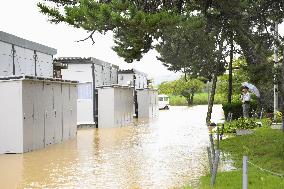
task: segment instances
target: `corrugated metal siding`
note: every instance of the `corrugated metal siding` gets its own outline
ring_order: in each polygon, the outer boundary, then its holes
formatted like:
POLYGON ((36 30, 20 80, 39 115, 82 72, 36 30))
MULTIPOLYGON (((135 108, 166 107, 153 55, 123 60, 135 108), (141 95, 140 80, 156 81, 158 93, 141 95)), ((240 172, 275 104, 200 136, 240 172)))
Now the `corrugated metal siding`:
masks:
POLYGON ((37 52, 37 63, 36 68, 37 76, 46 77, 53 77, 53 59, 51 55, 44 54, 39 52, 37 52))
POLYGON ((77 126, 76 122, 77 116, 76 102, 77 96, 77 88, 75 83, 62 82, 45 80, 27 79, 21 80, 8 80, 0 81, 0 88, 2 92, 0 94, 0 121, 0 153, 20 153, 42 148, 46 146, 60 142, 76 136, 76 132, 77 126))
POLYGON ((81 99, 93 99, 93 88, 92 83, 88 82, 89 83, 79 83, 78 86, 78 93, 77 91, 78 96, 78 100, 81 99))
POLYGON ((0 41, 0 76, 8 76, 13 75, 13 64, 12 49, 12 45, 10 44, 5 43, 0 41))
POLYGON ((27 49, 21 47, 15 46, 15 56, 14 60, 15 66, 15 75, 27 75, 34 76, 35 74, 35 67, 34 52, 33 50, 27 49))
POLYGON ((95 87, 98 87, 103 86, 103 72, 104 74, 103 70, 103 66, 99 65, 95 65, 95 87))

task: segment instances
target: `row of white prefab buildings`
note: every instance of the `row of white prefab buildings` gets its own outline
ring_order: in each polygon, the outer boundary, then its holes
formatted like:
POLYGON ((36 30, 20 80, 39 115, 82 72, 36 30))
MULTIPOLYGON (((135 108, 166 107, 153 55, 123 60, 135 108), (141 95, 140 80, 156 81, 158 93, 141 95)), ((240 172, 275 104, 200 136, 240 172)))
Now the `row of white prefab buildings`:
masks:
POLYGON ((94 126, 100 128, 122 126, 132 123, 133 117, 146 118, 158 117, 158 104, 157 91, 148 88, 148 84, 147 75, 134 69, 128 70, 119 70, 118 66, 93 58, 85 58, 63 57, 54 59, 53 57, 57 52, 55 49, 17 37, 13 35, 0 31, 0 143, 0 153, 21 153, 43 148, 49 145, 62 142, 71 138, 76 137, 77 131, 77 125, 83 125, 94 126))

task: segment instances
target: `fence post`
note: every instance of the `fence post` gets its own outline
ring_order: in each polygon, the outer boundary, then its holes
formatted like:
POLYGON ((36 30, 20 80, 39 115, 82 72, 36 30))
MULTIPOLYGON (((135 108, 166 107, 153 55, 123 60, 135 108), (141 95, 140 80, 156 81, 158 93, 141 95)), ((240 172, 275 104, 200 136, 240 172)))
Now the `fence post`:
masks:
POLYGON ((220 145, 220 133, 218 125, 217 127, 217 149, 219 149, 220 145))
POLYGON ((216 177, 217 174, 219 161, 220 151, 218 148, 216 151, 215 159, 214 160, 212 173, 211 180, 211 187, 213 187, 215 183, 216 177))
POLYGON ((213 156, 213 161, 215 158, 215 148, 214 144, 213 135, 211 134, 209 136, 210 138, 210 142, 213 156))
POLYGON ((248 156, 243 156, 243 184, 242 182, 243 186, 243 189, 248 189, 248 168, 247 166, 248 156))
POLYGON ((207 147, 208 157, 210 172, 211 177, 212 175, 213 164, 212 159, 212 155, 210 147, 207 147))
POLYGON ((223 138, 224 130, 224 123, 223 123, 221 129, 221 131, 220 140, 224 139, 223 138))

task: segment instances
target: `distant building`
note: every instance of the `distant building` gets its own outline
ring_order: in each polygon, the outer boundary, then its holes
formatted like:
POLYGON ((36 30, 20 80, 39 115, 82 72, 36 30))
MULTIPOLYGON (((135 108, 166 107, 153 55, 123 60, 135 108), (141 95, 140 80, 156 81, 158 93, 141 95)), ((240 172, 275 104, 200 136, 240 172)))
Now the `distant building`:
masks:
POLYGON ((119 70, 118 73, 118 83, 119 85, 128 86, 134 87, 134 103, 133 107, 134 115, 137 119, 138 117, 143 118, 148 118, 157 117, 158 115, 158 108, 157 91, 149 88, 152 87, 151 84, 152 80, 149 80, 147 74, 139 71, 135 69, 132 69, 128 70, 119 70))
POLYGON ((78 125, 83 125, 87 124, 93 125, 98 123, 98 93, 97 91, 99 87, 109 86, 113 85, 117 85, 118 81, 118 66, 114 65, 92 57, 87 58, 73 57, 62 57, 54 59, 54 66, 55 70, 62 79, 73 80, 79 81, 78 88, 78 93, 77 110, 78 108, 77 117, 78 125))
POLYGON ((118 84, 120 85, 127 86, 131 86, 135 88, 135 90, 140 89, 144 89, 148 88, 148 85, 147 74, 139 71, 135 69, 132 69, 128 70, 119 70, 118 73, 118 84))

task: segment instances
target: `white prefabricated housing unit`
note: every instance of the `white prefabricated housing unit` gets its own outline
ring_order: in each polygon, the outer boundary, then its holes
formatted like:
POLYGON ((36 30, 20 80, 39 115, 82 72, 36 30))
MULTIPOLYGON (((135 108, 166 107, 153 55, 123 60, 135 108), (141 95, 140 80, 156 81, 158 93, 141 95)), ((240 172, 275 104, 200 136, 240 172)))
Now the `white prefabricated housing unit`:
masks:
POLYGON ((153 118, 158 117, 159 108, 158 99, 158 91, 154 89, 141 89, 137 90, 137 97, 138 113, 138 117, 141 118, 153 118))
POLYGON ((62 69, 61 74, 63 79, 74 80, 79 81, 78 88, 78 92, 77 109, 78 107, 77 117, 78 125, 82 125, 89 124, 93 125, 98 123, 98 104, 97 87, 108 86, 118 83, 118 66, 102 61, 92 57, 87 58, 71 57, 63 57, 55 59, 54 64, 60 63, 66 65, 67 65, 67 69, 62 69))
POLYGON ((104 87, 98 88, 98 124, 99 128, 106 128, 123 126, 131 123, 133 119, 133 88, 129 87, 115 86, 112 86, 108 87, 104 87))
POLYGON ((128 70, 119 70, 118 73, 118 84, 123 86, 127 86, 134 87, 136 91, 138 89, 143 89, 148 88, 147 78, 147 74, 139 71, 135 69, 132 69, 128 70))
MULTIPOLYGON (((134 115, 136 118, 145 113, 141 113, 139 114, 137 94, 137 90, 142 89, 148 89, 148 83, 147 74, 139 71, 135 69, 132 69, 128 70, 119 70, 118 75, 118 84, 123 86, 127 86, 134 87, 135 90, 133 94, 134 98, 134 102, 133 107, 134 111, 134 115)), ((142 98, 149 98, 146 96, 142 98)))
POLYGON ((30 76, 21 76, 17 77, 11 77, 1 78, 0 83, 0 137, 0 154, 7 153, 22 153, 43 148, 49 145, 59 143, 68 139, 76 136, 77 132, 76 109, 77 105, 76 101, 77 97, 77 82, 47 78, 41 78, 30 76))
POLYGON ((44 77, 49 78, 53 78, 53 56, 57 53, 56 49, 51 48, 31 41, 26 40, 16 36, 0 31, 0 77, 26 75, 44 77))

